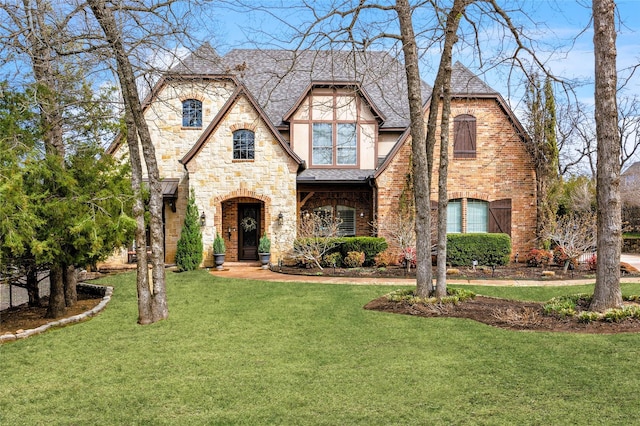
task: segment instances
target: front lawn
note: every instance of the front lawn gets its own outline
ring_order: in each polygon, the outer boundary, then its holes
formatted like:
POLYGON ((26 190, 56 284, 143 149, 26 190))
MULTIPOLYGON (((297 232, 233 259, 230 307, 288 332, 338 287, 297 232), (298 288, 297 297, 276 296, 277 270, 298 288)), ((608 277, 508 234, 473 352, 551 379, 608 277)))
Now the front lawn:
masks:
MULTIPOLYGON (((90 321, 0 346, 0 425, 27 424, 248 424, 629 424, 638 421, 640 386, 637 364, 640 357, 640 334, 592 335, 512 332, 461 319, 411 317, 362 310, 362 305, 396 288, 388 287, 282 283, 230 280, 199 271, 177 274, 168 272, 169 320, 149 326, 138 326, 134 275, 126 274, 101 280, 115 287, 113 299, 105 311, 90 321)), ((485 295, 542 301, 558 295, 593 291, 591 286, 556 288, 466 287, 485 295)), ((624 293, 640 294, 640 285, 625 285, 624 293)))

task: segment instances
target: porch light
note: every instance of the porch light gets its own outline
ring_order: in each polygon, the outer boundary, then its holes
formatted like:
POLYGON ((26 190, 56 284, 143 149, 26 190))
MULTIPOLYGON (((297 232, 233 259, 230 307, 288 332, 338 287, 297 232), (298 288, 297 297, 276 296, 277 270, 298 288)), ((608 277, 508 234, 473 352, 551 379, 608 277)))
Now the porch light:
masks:
POLYGON ((203 211, 200 217, 200 226, 204 227, 206 224, 206 216, 204 211, 203 211))
POLYGON ((360 216, 360 218, 364 218, 364 213, 365 212, 361 211, 360 216))
POLYGON ((278 215, 278 223, 281 227, 283 225, 284 217, 282 212, 281 211, 278 215))

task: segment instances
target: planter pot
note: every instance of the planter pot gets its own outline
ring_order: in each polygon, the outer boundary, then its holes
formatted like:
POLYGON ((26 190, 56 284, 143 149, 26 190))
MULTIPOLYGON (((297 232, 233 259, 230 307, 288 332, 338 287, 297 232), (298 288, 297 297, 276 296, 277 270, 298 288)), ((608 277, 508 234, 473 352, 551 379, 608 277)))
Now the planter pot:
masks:
POLYGON ((271 254, 269 253, 258 253, 259 259, 261 263, 262 267, 262 269, 269 269, 270 259, 271 254))
POLYGON ((225 254, 214 254, 214 263, 217 270, 222 270, 223 268, 223 266, 222 266, 225 260, 225 254))

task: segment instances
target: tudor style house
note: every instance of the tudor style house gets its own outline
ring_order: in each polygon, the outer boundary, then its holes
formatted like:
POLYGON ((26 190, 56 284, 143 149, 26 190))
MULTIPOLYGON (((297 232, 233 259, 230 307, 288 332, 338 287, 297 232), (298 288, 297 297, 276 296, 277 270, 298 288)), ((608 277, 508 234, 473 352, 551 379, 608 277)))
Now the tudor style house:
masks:
MULTIPOLYGON (((206 266, 212 266, 212 242, 217 232, 226 240, 226 261, 256 260, 258 238, 265 232, 272 239, 272 262, 282 259, 293 246, 299 217, 306 212, 324 212, 341 217, 340 232, 344 235, 370 235, 378 229, 384 237, 384 223, 396 209, 410 165, 410 137, 404 66, 387 52, 353 52, 261 50, 233 50, 221 57, 208 45, 203 46, 164 75, 145 102, 145 113, 150 129, 163 182, 166 262, 173 263, 190 191, 194 192, 201 216, 206 266)), ((522 127, 501 96, 458 62, 453 68, 449 184, 448 232, 503 232, 511 235, 514 253, 531 249, 535 235, 535 171, 525 148, 527 138, 522 127)), ((108 148, 112 155, 125 156, 127 149, 120 141, 108 148)), ((424 82, 425 121, 431 88, 424 82)), ((431 199, 437 200, 437 189, 431 199)))

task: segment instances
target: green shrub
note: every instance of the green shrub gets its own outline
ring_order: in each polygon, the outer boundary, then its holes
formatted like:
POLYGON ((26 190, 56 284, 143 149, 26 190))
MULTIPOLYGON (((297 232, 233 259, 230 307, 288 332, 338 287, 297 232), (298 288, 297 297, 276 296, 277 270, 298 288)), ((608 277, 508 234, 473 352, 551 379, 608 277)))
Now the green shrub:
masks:
POLYGON ((270 253, 271 242, 267 235, 266 230, 261 238, 260 238, 258 246, 258 252, 261 253, 270 253))
POLYGON ((225 254, 226 249, 225 245, 224 240, 220 235, 221 234, 217 233, 213 243, 213 250, 214 254, 225 254))
POLYGON ((626 319, 631 318, 636 318, 640 317, 640 308, 635 306, 627 306, 617 309, 611 309, 606 311, 602 316, 603 320, 609 322, 620 322, 626 319))
POLYGON ((364 263, 365 259, 365 255, 363 252, 351 251, 347 255, 343 260, 344 265, 349 268, 354 268, 361 267, 364 263))
POLYGON ((505 265, 509 263, 511 250, 511 241, 509 236, 505 234, 481 233, 473 234, 451 234, 447 235, 447 263, 453 266, 471 265, 474 260, 480 265, 505 265))
POLYGON ((454 288, 447 288, 447 295, 440 300, 435 297, 420 298, 416 296, 414 289, 407 289, 397 290, 387 295, 386 298, 390 301, 398 302, 402 301, 406 301, 413 304, 417 303, 434 304, 439 303, 448 304, 455 304, 475 298, 475 293, 469 290, 454 288))
POLYGON ((364 265, 369 266, 375 264, 375 257, 380 253, 387 249, 388 245, 385 239, 380 237, 345 237, 341 239, 340 251, 345 259, 349 252, 363 252, 365 255, 365 260, 364 265))
POLYGON ((561 296, 550 299, 547 303, 543 305, 543 310, 546 315, 550 315, 553 314, 562 317, 566 317, 575 316, 577 307, 579 303, 583 305, 588 305, 592 298, 592 296, 587 294, 576 294, 570 295, 561 296))
POLYGON ((323 258, 322 266, 327 267, 338 267, 342 266, 342 256, 340 252, 334 252, 332 253, 326 254, 323 258))
POLYGON ((180 237, 177 244, 175 259, 176 264, 179 271, 189 271, 197 269, 203 260, 203 245, 201 231, 200 232, 199 214, 198 209, 195 203, 195 197, 193 189, 188 201, 186 213, 180 237))
POLYGON ((597 321, 601 318, 601 314, 597 312, 589 311, 584 311, 579 313, 577 317, 579 322, 586 323, 590 323, 596 321, 597 321))

